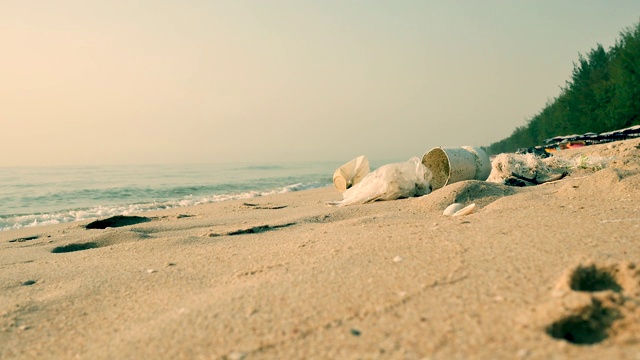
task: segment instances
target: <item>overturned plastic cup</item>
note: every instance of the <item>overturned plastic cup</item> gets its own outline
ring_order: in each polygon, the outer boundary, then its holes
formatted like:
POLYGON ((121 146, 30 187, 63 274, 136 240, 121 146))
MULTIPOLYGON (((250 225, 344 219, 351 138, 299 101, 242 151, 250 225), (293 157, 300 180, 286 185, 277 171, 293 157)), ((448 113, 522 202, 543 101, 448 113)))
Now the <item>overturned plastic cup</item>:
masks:
POLYGON ((335 187, 338 191, 343 192, 354 185, 360 182, 366 175, 370 173, 370 167, 368 159, 363 155, 361 155, 338 168, 334 173, 333 178, 333 182, 335 187))
POLYGON ((432 190, 435 190, 456 182, 467 180, 486 180, 489 176, 491 172, 491 162, 488 155, 481 149, 476 147, 463 146, 461 147, 437 147, 430 150, 423 156, 422 162, 432 173, 433 177, 431 182, 432 190))

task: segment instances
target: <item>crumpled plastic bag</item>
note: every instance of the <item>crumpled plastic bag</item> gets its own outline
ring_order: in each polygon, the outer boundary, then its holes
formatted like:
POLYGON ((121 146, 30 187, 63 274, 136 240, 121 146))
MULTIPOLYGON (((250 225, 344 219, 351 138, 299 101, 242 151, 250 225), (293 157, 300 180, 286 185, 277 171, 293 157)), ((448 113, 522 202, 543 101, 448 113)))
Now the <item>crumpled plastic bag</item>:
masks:
POLYGON ((361 181, 366 175, 370 173, 370 167, 368 159, 363 155, 362 155, 346 163, 334 171, 333 180, 334 186, 338 191, 343 192, 361 181))
POLYGON ((384 165, 367 175, 357 184, 343 192, 343 200, 327 203, 330 205, 342 206, 356 204, 362 204, 379 200, 392 200, 425 195, 431 193, 431 182, 432 176, 431 172, 421 161, 418 157, 413 157, 407 161, 384 165))

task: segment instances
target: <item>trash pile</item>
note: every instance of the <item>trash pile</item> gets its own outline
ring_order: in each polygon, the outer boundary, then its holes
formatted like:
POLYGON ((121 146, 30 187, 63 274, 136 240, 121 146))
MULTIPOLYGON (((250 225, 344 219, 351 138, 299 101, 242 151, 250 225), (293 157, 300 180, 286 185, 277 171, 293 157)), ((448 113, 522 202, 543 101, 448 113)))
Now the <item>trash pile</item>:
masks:
MULTIPOLYGON (((414 157, 406 161, 384 165, 371 172, 368 159, 364 156, 360 156, 344 164, 334 172, 333 181, 335 188, 343 194, 343 200, 326 203, 335 206, 362 204, 380 200, 391 200, 426 195, 449 184, 465 180, 478 180, 519 187, 537 185, 559 180, 567 176, 576 169, 598 170, 606 167, 610 159, 595 157, 583 157, 568 159, 557 157, 543 157, 530 153, 523 154, 515 153, 503 153, 491 160, 481 148, 463 146, 446 148, 436 147, 425 154, 422 159, 414 157)), ((462 208, 461 204, 452 204, 452 208, 445 210, 445 215, 462 215, 474 211, 475 206, 462 208)))
POLYGON ((596 170, 605 168, 610 159, 599 157, 582 157, 570 159, 555 157, 542 158, 530 153, 525 154, 511 153, 503 153, 495 157, 492 162, 492 170, 490 175, 487 180, 489 182, 499 183, 512 186, 526 186, 537 185, 562 179, 576 169, 587 169, 596 170))
POLYGON ((340 167, 334 172, 333 181, 337 190, 343 193, 343 199, 339 201, 329 202, 328 205, 342 206, 356 204, 362 204, 379 200, 392 200, 425 195, 450 183, 468 179, 486 180, 490 173, 491 165, 489 158, 484 151, 478 148, 467 147, 453 148, 443 148, 437 147, 425 154, 422 159, 414 157, 406 161, 384 165, 370 173, 369 162, 365 156, 360 156, 348 162, 340 167))
POLYGON ((544 157, 550 156, 557 151, 561 150, 581 147, 611 142, 631 139, 640 137, 640 125, 635 125, 630 127, 613 131, 605 132, 599 134, 591 132, 579 135, 575 134, 554 137, 544 140, 545 145, 519 149, 515 152, 521 154, 532 153, 544 157))
MULTIPOLYGON (((360 156, 336 170, 334 177, 334 184, 338 190, 342 189, 344 184, 350 184, 355 185, 343 190, 343 200, 329 203, 331 205, 341 206, 355 204, 362 204, 379 200, 390 200, 425 195, 431 192, 430 185, 432 174, 418 157, 414 157, 405 162, 393 163, 382 166, 374 171, 367 174, 358 181, 363 173, 365 161, 361 160, 354 162, 364 156, 360 156)), ((368 169, 368 160, 365 165, 368 169)))
POLYGON ((558 159, 553 157, 545 158, 541 158, 532 154, 520 154, 504 153, 495 157, 492 162, 492 171, 487 181, 497 183, 502 183, 513 186, 526 186, 529 184, 537 185, 547 182, 558 180, 568 175, 571 165, 570 161, 563 159, 558 159))

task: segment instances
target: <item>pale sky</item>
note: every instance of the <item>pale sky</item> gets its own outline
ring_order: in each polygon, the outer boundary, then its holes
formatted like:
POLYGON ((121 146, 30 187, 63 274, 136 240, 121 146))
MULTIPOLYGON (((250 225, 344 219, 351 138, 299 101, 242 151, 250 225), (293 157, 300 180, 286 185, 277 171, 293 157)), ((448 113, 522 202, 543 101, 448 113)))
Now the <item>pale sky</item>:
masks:
POLYGON ((640 21, 640 0, 439 1, 273 0, 222 1, 204 0, 91 1, 87 0, 4 0, 0 2, 0 166, 80 164, 309 161, 324 160, 346 161, 363 154, 372 159, 404 159, 421 155, 435 146, 489 145, 506 137, 558 95, 579 56, 600 43, 608 50, 622 30, 640 21))

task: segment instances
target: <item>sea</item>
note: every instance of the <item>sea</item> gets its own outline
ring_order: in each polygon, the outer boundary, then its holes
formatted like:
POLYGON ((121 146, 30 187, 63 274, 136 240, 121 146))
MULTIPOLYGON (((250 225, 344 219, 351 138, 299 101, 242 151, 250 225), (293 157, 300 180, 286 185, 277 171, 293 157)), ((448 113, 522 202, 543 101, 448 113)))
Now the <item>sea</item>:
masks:
MULTIPOLYGON (((123 215, 240 199, 249 199, 274 194, 331 186, 333 171, 345 162, 297 162, 286 163, 184 164, 69 166, 0 167, 0 231, 123 215)), ((372 170, 386 161, 371 161, 372 170)))

